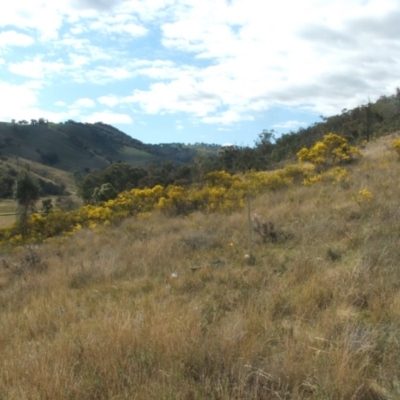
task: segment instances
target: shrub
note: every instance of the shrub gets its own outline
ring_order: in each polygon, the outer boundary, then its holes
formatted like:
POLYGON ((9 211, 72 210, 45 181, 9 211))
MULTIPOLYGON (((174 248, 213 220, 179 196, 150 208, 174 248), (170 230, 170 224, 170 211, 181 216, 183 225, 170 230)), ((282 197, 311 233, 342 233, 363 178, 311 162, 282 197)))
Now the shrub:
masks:
POLYGON ((392 147, 394 151, 398 154, 398 155, 400 159, 400 139, 394 139, 391 144, 392 147))
POLYGON ((301 149, 297 154, 299 162, 309 162, 317 166, 320 171, 329 167, 339 165, 349 161, 356 156, 360 156, 361 154, 357 148, 349 145, 345 138, 333 133, 325 134, 323 141, 317 142, 310 149, 305 148, 301 149))

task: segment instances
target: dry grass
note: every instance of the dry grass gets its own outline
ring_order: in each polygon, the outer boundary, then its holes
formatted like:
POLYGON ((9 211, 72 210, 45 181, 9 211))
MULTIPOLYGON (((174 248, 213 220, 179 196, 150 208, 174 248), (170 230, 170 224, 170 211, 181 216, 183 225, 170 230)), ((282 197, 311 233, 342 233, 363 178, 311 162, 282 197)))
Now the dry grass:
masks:
MULTIPOLYGON (((37 253, 36 263, 45 262, 46 269, 38 268, 34 261, 19 274, 11 267, 0 271, 0 399, 237 399, 400 399, 400 247, 397 242, 400 229, 400 187, 397 183, 400 167, 396 155, 387 150, 378 157, 373 152, 351 168, 352 180, 346 187, 332 186, 292 187, 255 200, 251 210, 274 224, 278 241, 264 243, 261 236, 253 235, 254 266, 247 265, 245 256, 248 252, 247 219, 245 211, 228 216, 195 214, 184 218, 168 218, 159 214, 140 220, 131 219, 108 229, 86 230, 69 239, 59 239, 28 251, 37 253), (373 193, 373 201, 358 204, 353 198, 364 187, 373 193), (189 268, 197 265, 204 266, 194 272, 189 268)), ((22 265, 27 250, 21 249, 3 256, 13 265, 22 265)))

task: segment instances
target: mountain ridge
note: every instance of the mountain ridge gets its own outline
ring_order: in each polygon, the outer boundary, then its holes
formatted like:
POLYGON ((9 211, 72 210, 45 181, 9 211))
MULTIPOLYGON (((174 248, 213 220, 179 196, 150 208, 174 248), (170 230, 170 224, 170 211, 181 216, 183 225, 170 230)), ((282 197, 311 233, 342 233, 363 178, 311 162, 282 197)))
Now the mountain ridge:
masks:
MULTIPOLYGON (((77 122, 69 120, 64 123, 53 123, 41 120, 33 120, 30 124, 25 121, 6 123, 8 122, 0 122, 0 155, 4 157, 15 156, 70 172, 77 170, 88 172, 93 169, 100 169, 117 162, 123 162, 136 166, 143 166, 152 163, 161 163, 166 161, 181 164, 191 161, 196 154, 199 146, 188 146, 177 143, 155 145, 151 144, 146 144, 132 137, 112 126, 99 122, 94 124, 77 122)), ((217 151, 213 146, 211 151, 217 151)))

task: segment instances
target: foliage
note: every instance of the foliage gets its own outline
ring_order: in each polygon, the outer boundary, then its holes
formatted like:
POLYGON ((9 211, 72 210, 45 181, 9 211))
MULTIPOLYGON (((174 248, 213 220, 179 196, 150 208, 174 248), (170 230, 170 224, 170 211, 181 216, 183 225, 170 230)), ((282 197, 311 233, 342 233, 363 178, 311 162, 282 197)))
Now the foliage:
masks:
MULTIPOLYGON (((394 184, 400 171, 400 164, 388 156, 389 168, 378 168, 382 160, 371 155, 372 143, 364 157, 371 162, 368 169, 349 166, 355 196, 373 193, 373 198, 364 209, 350 199, 351 191, 324 182, 308 187, 292 184, 264 192, 262 188, 288 178, 300 183, 304 178, 296 165, 289 173, 285 168, 267 180, 268 173, 235 176, 223 173, 213 177, 215 182, 193 187, 167 187, 125 192, 108 203, 109 209, 91 205, 73 213, 59 213, 57 224, 75 218, 77 235, 53 240, 33 248, 40 259, 30 257, 20 279, 12 265, 21 266, 25 248, 20 246, 10 251, 2 250, 0 265, 0 325, 3 329, 0 344, 0 391, 5 399, 148 399, 355 399, 400 399, 399 286, 400 279, 398 233, 400 229, 398 202, 400 187, 394 184), (200 208, 203 196, 210 195, 226 208, 228 192, 235 194, 234 188, 248 190, 266 193, 250 202, 260 222, 249 254, 245 213, 195 212, 185 217, 168 218, 160 212, 140 213, 141 217, 127 219, 117 226, 102 227, 119 207, 145 206, 157 198, 176 199, 187 205, 185 196, 193 194, 200 208), (102 219, 93 230, 83 228, 84 216, 102 219), (277 243, 273 234, 271 222, 279 228, 277 243), (40 269, 39 259, 46 263, 47 269, 40 269)), ((35 214, 36 224, 43 223, 43 227, 59 212, 55 210, 46 217, 35 214)))
POLYGON ((41 210, 42 214, 46 216, 53 210, 52 199, 48 198, 50 199, 46 199, 42 200, 42 208, 41 210))
POLYGON ((104 183, 106 184, 102 184, 100 188, 95 188, 94 192, 93 193, 93 200, 96 204, 110 200, 116 198, 118 194, 117 192, 111 184, 112 183, 104 183))
MULTIPOLYGON (((187 215, 195 211, 229 214, 244 207, 246 198, 258 196, 263 193, 278 191, 295 183, 302 183, 308 186, 318 182, 333 184, 347 182, 349 178, 346 170, 338 165, 320 172, 314 165, 302 164, 288 165, 284 168, 273 171, 259 171, 251 170, 241 174, 233 174, 223 170, 209 172, 205 175, 202 183, 187 185, 168 184, 142 188, 135 188, 118 193, 110 182, 100 184, 101 179, 125 174, 127 178, 133 167, 127 165, 117 164, 101 174, 89 174, 80 181, 81 195, 86 201, 84 206, 76 210, 54 210, 32 215, 28 221, 30 232, 29 240, 44 240, 63 233, 71 234, 85 227, 93 228, 118 222, 127 217, 143 215, 157 210, 169 215, 187 215)), ((326 136, 322 144, 325 149, 324 160, 331 160, 329 164, 340 163, 359 151, 347 145, 347 141, 339 136, 331 134, 326 136)), ((14 243, 27 239, 26 237, 18 239, 18 230, 12 228, 2 232, 3 240, 14 243)), ((170 164, 165 164, 161 167, 173 173, 174 167, 170 164)), ((119 187, 124 187, 126 180, 122 179, 116 181, 119 187)), ((319 147, 318 143, 309 151, 310 157, 315 153, 314 149, 319 147)))
POLYGON ((394 151, 398 154, 398 155, 400 159, 400 139, 394 139, 391 144, 392 147, 394 151))
POLYGON ((0 165, 0 198, 9 198, 13 196, 13 188, 17 174, 18 174, 16 170, 8 165, 0 165))
POLYGON ((99 182, 102 184, 108 183, 112 183, 113 188, 119 193, 125 190, 131 189, 139 186, 140 180, 147 175, 147 171, 143 168, 139 167, 135 167, 126 163, 115 163, 102 170, 99 177, 99 182))
POLYGON ((321 182, 330 183, 334 185, 341 184, 345 186, 349 181, 349 176, 347 170, 341 167, 337 166, 325 171, 318 173, 310 174, 302 181, 303 185, 308 186, 312 185, 316 183, 321 182))
POLYGON ((59 156, 56 152, 52 151, 44 153, 40 153, 40 156, 41 160, 44 164, 51 165, 51 166, 55 164, 59 161, 59 156))
POLYGON ((371 191, 365 188, 360 190, 359 191, 357 195, 353 197, 353 199, 358 205, 362 206, 362 205, 370 203, 373 199, 373 195, 371 191))
POLYGON ((359 151, 356 147, 350 146, 345 138, 333 133, 326 134, 322 141, 316 143, 310 148, 304 148, 297 153, 299 162, 309 162, 315 165, 320 169, 325 169, 330 167, 348 162, 353 158, 360 155, 359 151))
MULTIPOLYGON (((123 192, 117 195, 110 184, 101 185, 100 190, 95 190, 95 198, 99 201, 95 204, 88 204, 78 210, 64 211, 59 209, 41 214, 34 213, 27 221, 29 226, 30 240, 41 240, 65 233, 72 233, 84 227, 94 228, 100 225, 109 224, 133 215, 141 215, 155 210, 159 210, 169 215, 187 215, 194 211, 230 213, 244 207, 246 196, 253 196, 270 191, 275 191, 288 186, 293 182, 294 178, 299 179, 300 175, 307 176, 311 169, 307 166, 289 166, 283 169, 272 172, 260 172, 252 171, 242 175, 236 175, 221 171, 211 172, 205 176, 205 184, 201 186, 195 185, 188 187, 173 185, 163 186, 157 185, 152 188, 134 189, 123 192)), ((9 242, 18 243, 28 238, 19 238, 13 227, 0 233, 4 240, 9 242)))
POLYGON ((14 196, 18 203, 19 223, 22 235, 24 236, 27 234, 28 224, 28 214, 30 210, 33 211, 35 206, 35 202, 39 199, 39 187, 36 181, 31 174, 27 171, 22 171, 18 176, 16 181, 15 192, 14 196))

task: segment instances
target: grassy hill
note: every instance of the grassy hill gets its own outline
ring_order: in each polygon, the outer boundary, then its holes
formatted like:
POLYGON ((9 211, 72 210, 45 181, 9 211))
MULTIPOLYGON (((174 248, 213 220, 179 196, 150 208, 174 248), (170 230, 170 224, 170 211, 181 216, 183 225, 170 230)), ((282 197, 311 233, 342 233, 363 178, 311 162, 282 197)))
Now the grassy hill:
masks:
POLYGON ((275 225, 277 240, 264 242, 256 232, 249 234, 246 210, 229 214, 205 214, 197 212, 187 217, 168 217, 158 212, 124 220, 119 225, 82 230, 70 237, 64 237, 36 247, 19 248, 4 254, 0 274, 0 395, 6 399, 304 399, 350 399, 359 400, 400 398, 400 248, 398 244, 400 228, 399 186, 400 162, 390 146, 393 135, 365 145, 362 159, 348 167, 349 179, 338 186, 322 182, 309 186, 296 184, 253 199, 250 210, 275 225))
MULTIPOLYGON (((57 124, 39 120, 29 124, 25 121, 8 123, 0 121, 0 199, 8 199, 12 198, 12 189, 17 173, 23 169, 29 169, 41 185, 43 196, 73 194, 77 191, 76 184, 73 178, 73 173, 83 176, 90 172, 101 170, 114 163, 122 162, 135 166, 159 165, 167 162, 176 166, 189 162, 198 154, 216 154, 220 146, 199 144, 190 146, 176 143, 154 145, 146 144, 129 136, 113 127, 102 123, 86 124, 69 121, 57 124)), ((0 211, 0 225, 5 226, 12 221, 12 216, 2 216, 0 211)), ((15 204, 7 204, 6 209, 15 209, 15 204)))
POLYGON ((94 169, 101 169, 114 162, 126 162, 133 165, 146 165, 152 162, 158 162, 169 161, 181 163, 190 161, 197 152, 196 148, 186 146, 179 144, 147 145, 133 138, 113 127, 102 123, 88 124, 79 123, 72 121, 57 124, 51 123, 20 124, 0 122, 0 154, 4 157, 17 157, 52 166, 58 169, 71 172, 75 170, 88 171, 94 169))

